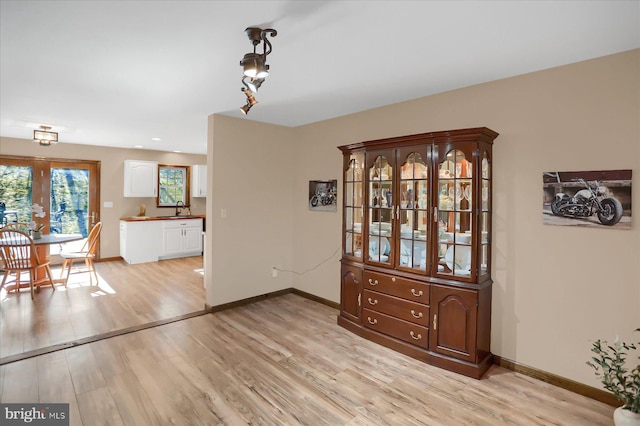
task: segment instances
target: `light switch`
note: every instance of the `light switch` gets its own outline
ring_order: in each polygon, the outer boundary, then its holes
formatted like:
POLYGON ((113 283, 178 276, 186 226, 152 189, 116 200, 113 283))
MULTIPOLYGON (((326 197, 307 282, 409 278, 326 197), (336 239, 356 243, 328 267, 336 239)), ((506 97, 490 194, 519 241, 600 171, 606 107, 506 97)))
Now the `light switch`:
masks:
POLYGON ((113 202, 107 201, 105 201, 103 205, 104 208, 112 208, 113 206, 113 202))
POLYGON ((227 217, 227 210, 226 208, 222 208, 220 211, 220 215, 222 219, 226 219, 227 217))

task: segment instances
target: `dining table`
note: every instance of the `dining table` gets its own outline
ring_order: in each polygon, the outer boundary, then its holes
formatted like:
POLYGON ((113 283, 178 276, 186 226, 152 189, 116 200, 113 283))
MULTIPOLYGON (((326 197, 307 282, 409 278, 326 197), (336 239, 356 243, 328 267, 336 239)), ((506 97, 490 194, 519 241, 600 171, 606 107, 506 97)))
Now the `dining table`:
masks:
MULTIPOLYGON (((85 237, 81 234, 44 234, 39 238, 33 239, 38 257, 42 263, 49 261, 49 246, 53 244, 62 244, 81 240, 85 237)), ((40 286, 60 284, 65 282, 64 278, 55 279, 47 277, 45 272, 40 268, 36 270, 36 276, 34 280, 34 286, 36 286, 38 291, 40 286)), ((11 291, 16 289, 18 284, 14 283, 6 286, 7 291, 11 291)), ((19 284, 19 288, 29 288, 29 282, 21 282, 19 284)))

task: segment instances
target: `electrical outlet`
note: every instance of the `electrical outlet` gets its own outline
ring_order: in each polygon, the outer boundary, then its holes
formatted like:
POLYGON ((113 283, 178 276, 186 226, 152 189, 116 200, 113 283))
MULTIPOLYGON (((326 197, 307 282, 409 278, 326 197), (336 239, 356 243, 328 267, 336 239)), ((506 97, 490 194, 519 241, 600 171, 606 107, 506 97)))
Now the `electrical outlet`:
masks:
POLYGON ((271 269, 271 274, 272 278, 276 278, 278 275, 278 270, 276 266, 272 266, 271 269))

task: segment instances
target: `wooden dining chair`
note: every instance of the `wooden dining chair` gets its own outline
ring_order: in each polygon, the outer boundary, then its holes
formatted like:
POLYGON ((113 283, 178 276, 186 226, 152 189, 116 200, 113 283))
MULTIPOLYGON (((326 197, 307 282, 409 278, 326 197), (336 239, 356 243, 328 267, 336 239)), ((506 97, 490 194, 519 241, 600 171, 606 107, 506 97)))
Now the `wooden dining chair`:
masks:
POLYGON ((45 279, 51 284, 54 289, 52 276, 48 260, 44 262, 39 259, 34 242, 28 234, 19 230, 2 228, 0 231, 0 257, 4 266, 4 275, 0 289, 4 287, 8 277, 12 272, 16 273, 16 291, 20 291, 19 273, 22 271, 27 271, 29 276, 30 290, 32 300, 34 297, 34 290, 36 282, 36 271, 41 268, 45 269, 46 276, 45 279))
MULTIPOLYGON (((9 222, 1 229, 6 230, 17 230, 26 234, 29 235, 31 231, 28 223, 22 222, 9 222)), ((16 271, 16 285, 19 286, 20 284, 20 271, 16 271)))
POLYGON ((97 247, 98 238, 100 234, 102 226, 102 222, 97 222, 92 228, 85 242, 80 251, 76 252, 67 252, 63 251, 59 254, 63 259, 63 263, 60 276, 62 279, 65 269, 68 269, 64 283, 66 288, 74 260, 84 260, 85 264, 90 275, 90 284, 92 284, 92 271, 98 283, 98 278, 94 263, 95 254, 97 247))

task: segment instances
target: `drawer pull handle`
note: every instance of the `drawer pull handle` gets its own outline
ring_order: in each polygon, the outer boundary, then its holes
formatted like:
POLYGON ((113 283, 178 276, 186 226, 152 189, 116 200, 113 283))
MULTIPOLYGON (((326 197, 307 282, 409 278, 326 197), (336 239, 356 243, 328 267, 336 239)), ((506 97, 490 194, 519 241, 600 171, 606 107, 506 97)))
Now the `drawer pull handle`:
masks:
POLYGON ((378 304, 378 300, 377 299, 375 300, 370 299, 372 298, 368 298, 368 302, 372 305, 376 305, 378 304))
POLYGON ((423 295, 423 291, 421 290, 420 289, 417 293, 415 289, 411 289, 411 292, 415 297, 419 297, 423 295))
POLYGON ((422 312, 417 313, 413 310, 411 310, 411 315, 415 318, 422 318, 423 316, 422 312))
POLYGON ((368 317, 368 322, 373 325, 377 324, 377 319, 373 319, 372 321, 371 317, 368 317))
POLYGON ((418 333, 417 336, 415 335, 413 331, 410 331, 410 336, 415 340, 421 340, 422 337, 421 334, 418 333))
POLYGON ((396 278, 394 277, 392 277, 392 282, 396 282, 396 278))
POLYGON ((378 285, 378 280, 372 281, 372 279, 370 279, 368 280, 369 284, 373 286, 378 285))

